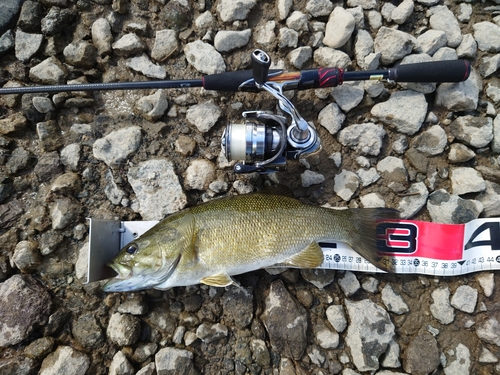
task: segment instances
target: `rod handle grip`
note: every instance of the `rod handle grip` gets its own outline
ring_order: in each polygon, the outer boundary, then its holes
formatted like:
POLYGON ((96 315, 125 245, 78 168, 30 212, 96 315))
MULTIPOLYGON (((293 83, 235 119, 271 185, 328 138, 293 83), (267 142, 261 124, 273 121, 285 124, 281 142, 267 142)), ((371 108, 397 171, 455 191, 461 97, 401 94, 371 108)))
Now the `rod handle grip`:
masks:
POLYGON ((442 61, 407 64, 402 64, 390 69, 389 78, 390 79, 396 82, 420 82, 424 83, 433 82, 461 82, 467 80, 471 71, 471 65, 469 61, 465 60, 450 60, 448 61, 442 61))

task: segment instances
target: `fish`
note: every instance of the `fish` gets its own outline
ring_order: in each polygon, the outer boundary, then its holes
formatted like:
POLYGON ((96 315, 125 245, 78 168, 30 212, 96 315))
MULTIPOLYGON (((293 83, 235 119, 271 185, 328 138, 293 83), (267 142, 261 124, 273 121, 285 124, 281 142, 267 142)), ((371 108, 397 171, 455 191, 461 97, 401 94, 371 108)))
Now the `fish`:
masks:
POLYGON ((378 222, 399 218, 397 210, 382 208, 366 208, 338 210, 305 204, 296 199, 280 194, 259 192, 217 199, 179 211, 167 217, 136 239, 124 246, 113 260, 108 265, 118 273, 102 287, 105 292, 126 292, 152 288, 164 290, 174 287, 201 284, 218 287, 224 287, 236 283, 231 276, 277 265, 301 268, 315 268, 322 264, 324 256, 319 242, 331 240, 345 242, 366 259, 379 268, 391 272, 391 264, 385 256, 377 253, 377 242, 376 226, 378 222))

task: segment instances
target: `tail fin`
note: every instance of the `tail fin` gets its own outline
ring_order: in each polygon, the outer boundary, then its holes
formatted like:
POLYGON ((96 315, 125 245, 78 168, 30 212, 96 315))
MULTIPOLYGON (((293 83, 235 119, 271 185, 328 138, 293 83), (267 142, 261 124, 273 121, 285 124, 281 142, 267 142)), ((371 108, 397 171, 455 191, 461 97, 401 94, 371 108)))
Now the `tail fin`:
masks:
POLYGON ((382 221, 399 219, 399 211, 393 209, 381 208, 365 208, 361 209, 351 209, 353 216, 353 221, 355 229, 353 232, 352 241, 349 245, 362 256, 378 268, 388 272, 395 272, 390 257, 380 255, 377 251, 377 237, 376 228, 378 223, 382 221))

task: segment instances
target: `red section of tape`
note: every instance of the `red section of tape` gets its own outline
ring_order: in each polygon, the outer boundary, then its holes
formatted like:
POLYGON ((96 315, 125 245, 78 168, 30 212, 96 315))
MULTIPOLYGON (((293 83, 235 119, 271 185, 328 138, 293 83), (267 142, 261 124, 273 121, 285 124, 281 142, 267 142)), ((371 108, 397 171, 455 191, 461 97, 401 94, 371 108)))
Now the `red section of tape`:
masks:
POLYGON ((409 220, 400 220, 402 221, 379 224, 379 239, 378 246, 380 251, 389 255, 429 258, 440 260, 459 260, 463 259, 464 237, 465 224, 442 224, 429 222, 409 220))

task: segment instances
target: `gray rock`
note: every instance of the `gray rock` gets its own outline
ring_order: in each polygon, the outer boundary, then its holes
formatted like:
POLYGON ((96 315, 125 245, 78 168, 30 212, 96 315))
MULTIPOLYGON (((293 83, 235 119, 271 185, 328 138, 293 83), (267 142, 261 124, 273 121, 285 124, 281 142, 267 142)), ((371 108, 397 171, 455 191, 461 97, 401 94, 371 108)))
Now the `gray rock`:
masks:
POLYGON ((342 305, 332 305, 327 308, 326 312, 326 316, 329 322, 335 330, 336 332, 341 333, 347 328, 347 320, 345 314, 344 309, 342 305))
POLYGON ((496 318, 493 317, 486 320, 476 329, 476 333, 478 337, 482 340, 487 343, 496 345, 500 347, 500 324, 496 318))
MULTIPOLYGON (((366 57, 373 52, 374 45, 374 41, 371 35, 368 31, 360 29, 357 34, 355 43, 354 47, 356 59, 358 66, 363 69, 368 69, 366 68, 365 59, 366 57)), ((366 82, 371 82, 370 80, 366 82)))
POLYGON ((92 25, 91 32, 93 45, 97 48, 97 52, 99 56, 104 56, 110 54, 112 50, 113 36, 112 37, 111 27, 108 21, 104 18, 98 18, 92 25))
POLYGON ((316 340, 321 347, 325 349, 334 349, 338 347, 340 340, 340 338, 337 332, 333 332, 329 329, 325 327, 319 329, 316 333, 316 340))
POLYGON ((334 5, 328 0, 309 0, 306 5, 306 9, 309 14, 313 17, 319 17, 326 16, 330 15, 333 9, 334 5))
POLYGON ((232 22, 238 20, 245 20, 247 16, 250 11, 256 4, 256 0, 240 0, 236 1, 230 0, 222 0, 217 6, 217 11, 220 17, 223 22, 232 22))
POLYGON ((71 328, 71 332, 74 338, 85 348, 89 350, 96 349, 101 346, 105 339, 103 331, 96 318, 94 313, 86 313, 73 319, 71 328))
POLYGON ((454 194, 461 195, 474 192, 481 192, 486 189, 486 185, 481 173, 473 168, 467 167, 458 167, 452 169, 450 178, 451 182, 452 192, 454 194))
POLYGON ((67 5, 62 6, 62 4, 48 4, 51 8, 45 17, 41 21, 41 30, 44 35, 49 36, 55 35, 59 34, 61 30, 64 30, 69 27, 76 17, 76 13, 70 9, 66 9, 67 5))
POLYGON ((334 189, 335 193, 345 201, 349 201, 358 189, 359 185, 359 179, 357 175, 353 172, 343 169, 340 173, 335 176, 334 181, 334 189))
MULTIPOLYGON (((4 34, 0 36, 0 55, 1 55, 5 52, 6 52, 15 47, 15 39, 12 30, 7 30, 4 34)), ((2 87, 6 87, 5 85, 2 87)))
POLYGON ((79 143, 74 143, 64 147, 61 151, 61 163, 71 170, 75 172, 78 168, 78 164, 79 162, 81 149, 79 143))
POLYGON ((452 111, 464 111, 477 109, 479 93, 482 88, 482 82, 477 73, 473 70, 468 80, 457 83, 444 83, 440 84, 436 91, 435 105, 444 107, 452 111))
POLYGON ((112 48, 115 53, 120 56, 128 56, 141 53, 146 50, 146 46, 139 36, 134 33, 130 33, 122 36, 122 37, 112 44, 112 48))
POLYGON ((490 56, 485 56, 480 60, 480 64, 479 65, 478 70, 482 77, 486 78, 496 72, 500 67, 500 54, 496 54, 498 55, 490 56))
POLYGON ((307 343, 307 337, 308 323, 307 312, 304 307, 297 302, 289 293, 281 280, 276 280, 271 285, 269 293, 265 301, 265 306, 264 311, 260 318, 267 330, 272 348, 282 356, 289 358, 296 359, 301 358, 304 353, 307 343))
POLYGON ((67 74, 66 69, 62 63, 55 57, 52 56, 44 60, 40 63, 30 69, 29 74, 29 78, 33 81, 37 83, 48 85, 55 85, 64 83, 64 80, 67 74))
POLYGON ((425 374, 432 373, 440 364, 440 351, 436 340, 433 335, 427 332, 419 334, 411 340, 403 354, 403 367, 406 373, 413 374, 425 374))
POLYGON ((20 275, 19 274, 11 277, 0 284, 0 315, 2 318, 0 321, 0 347, 5 347, 17 344, 26 338, 39 326, 46 324, 52 305, 51 298, 47 290, 30 275, 20 275))
POLYGON ((331 103, 325 106, 320 112, 318 116, 318 121, 320 125, 327 129, 331 133, 329 134, 335 135, 340 129, 346 117, 337 104, 331 103))
POLYGON ((176 52, 179 47, 179 43, 177 39, 177 34, 175 30, 167 29, 165 30, 160 30, 156 31, 155 37, 155 41, 153 47, 151 51, 151 58, 159 62, 163 62, 175 52, 176 52))
POLYGON ((138 149, 142 141, 141 128, 137 126, 134 126, 114 131, 113 131, 106 136, 95 141, 93 148, 93 154, 96 159, 104 161, 108 166, 113 167, 127 159, 128 157, 138 149))
POLYGON ((335 278, 335 273, 333 270, 325 269, 301 269, 300 271, 301 275, 305 280, 314 285, 317 289, 322 289, 333 282, 335 278))
POLYGON ((223 315, 226 322, 233 323, 238 329, 242 329, 250 325, 254 316, 253 290, 251 288, 237 287, 228 287, 221 299, 223 310, 223 315))
POLYGON ((457 309, 464 312, 471 314, 474 312, 477 300, 478 294, 477 290, 467 285, 462 285, 457 288, 451 300, 451 305, 457 309))
POLYGON ((396 314, 400 315, 409 311, 408 305, 406 304, 404 300, 400 295, 396 294, 391 286, 387 284, 381 291, 381 297, 384 304, 388 310, 396 314))
POLYGON ((143 220, 160 220, 167 215, 178 211, 185 207, 187 200, 174 170, 172 162, 162 159, 153 159, 138 164, 136 167, 130 168, 127 176, 130 184, 136 195, 139 205, 136 210, 141 214, 143 220))
POLYGON ((113 357, 110 365, 108 375, 134 375, 135 373, 134 367, 130 363, 125 355, 122 351, 118 351, 113 357))
POLYGON ((149 363, 149 364, 140 369, 136 374, 137 375, 152 375, 156 374, 156 368, 155 363, 149 363))
POLYGON ((449 362, 447 366, 444 369, 444 375, 453 375, 468 374, 470 369, 471 364, 470 357, 470 352, 468 348, 463 344, 459 343, 455 349, 455 359, 449 362))
POLYGON ((345 341, 348 348, 350 348, 351 354, 354 364, 359 371, 371 371, 379 369, 379 357, 385 353, 395 334, 395 328, 387 312, 383 308, 368 299, 357 302, 346 300, 345 302, 350 321, 345 341))
POLYGON ((377 171, 373 166, 372 168, 366 169, 359 169, 356 173, 360 179, 361 184, 363 187, 368 186, 376 182, 380 177, 380 176, 377 172, 377 171))
MULTIPOLYGON (((381 363, 383 367, 393 368, 397 368, 401 367, 401 364, 399 359, 400 357, 400 348, 398 344, 395 340, 392 340, 389 344, 389 346, 381 363)), ((385 375, 391 375, 389 374, 391 373, 387 374, 385 375)), ((380 375, 384 375, 383 373, 380 375)))
POLYGON ((478 195, 476 198, 483 205, 484 209, 482 213, 485 217, 495 217, 500 216, 500 185, 496 183, 486 180, 485 183, 486 187, 485 191, 478 195))
POLYGON ((0 33, 3 33, 15 19, 19 12, 24 1, 18 0, 5 0, 2 4, 2 11, 0 17, 0 33))
POLYGON ((320 47, 314 51, 313 56, 314 62, 320 66, 324 66, 335 67, 346 69, 351 63, 349 56, 344 52, 327 47, 320 47))
POLYGON ((59 160, 59 156, 56 150, 55 152, 50 152, 43 155, 39 158, 35 167, 34 171, 40 183, 41 182, 47 182, 51 180, 61 173, 62 173, 61 166, 59 160))
POLYGON ((363 207, 366 208, 386 207, 386 204, 381 194, 377 192, 373 192, 375 193, 369 193, 360 197, 360 201, 363 207))
POLYGON ((414 3, 413 0, 405 0, 399 4, 391 13, 391 18, 393 22, 400 25, 406 22, 413 12, 414 7, 414 3))
POLYGON ((214 18, 210 10, 207 10, 196 18, 194 23, 197 30, 201 33, 205 33, 211 29, 214 25, 214 18))
POLYGON ((473 151, 466 146, 460 143, 453 143, 450 147, 449 153, 448 156, 448 160, 452 163, 460 163, 468 161, 474 158, 476 155, 473 151))
POLYGON ((43 39, 43 34, 38 34, 26 33, 21 30, 17 30, 15 38, 15 50, 16 58, 21 61, 25 62, 29 61, 32 56, 37 53, 41 46, 43 39))
MULTIPOLYGON (((255 42, 259 44, 264 46, 268 46, 272 44, 276 39, 276 35, 274 31, 276 26, 276 21, 269 21, 262 25, 259 25, 255 28, 254 37, 255 42)), ((280 30, 280 34, 283 28, 280 30)), ((281 41, 280 44, 281 46, 281 41)))
POLYGON ((344 112, 348 112, 352 109, 356 107, 363 99, 364 95, 364 83, 361 81, 355 81, 353 82, 346 82, 339 86, 332 88, 331 94, 335 101, 340 107, 344 112))
POLYGON ((447 144, 447 137, 446 133, 443 128, 439 125, 434 125, 414 138, 412 142, 412 146, 421 152, 428 156, 432 156, 441 154, 444 150, 447 144))
POLYGON ((293 66, 298 69, 301 69, 305 63, 306 64, 312 57, 312 48, 308 46, 303 46, 305 47, 300 47, 291 51, 288 55, 288 59, 293 66))
POLYGON ((349 126, 341 130, 338 137, 339 142, 345 146, 348 146, 352 148, 357 152, 363 155, 371 155, 378 156, 382 147, 383 138, 385 137, 386 133, 382 126, 377 125, 373 123, 364 123, 349 126))
POLYGON ((432 56, 436 51, 443 47, 447 46, 447 37, 445 32, 441 30, 430 29, 422 34, 416 39, 421 48, 423 53, 427 54, 432 56))
POLYGON ((459 59, 455 49, 448 47, 442 47, 435 52, 433 56, 433 60, 436 61, 440 61, 455 60, 459 59))
POLYGON ((354 7, 361 6, 364 10, 368 10, 372 9, 377 8, 378 4, 379 3, 375 0, 348 0, 346 4, 350 7, 354 7))
POLYGON ((192 25, 192 21, 193 11, 188 1, 178 0, 174 1, 167 2, 160 13, 159 17, 163 22, 163 24, 177 31, 185 30, 192 25))
POLYGON ((36 129, 40 144, 41 147, 44 152, 48 152, 57 150, 59 148, 64 144, 64 140, 62 135, 61 130, 58 124, 55 120, 51 120, 44 122, 40 122, 36 124, 36 129))
POLYGON ((431 217, 433 222, 462 224, 478 218, 479 215, 483 209, 481 202, 474 200, 465 200, 454 194, 450 195, 445 189, 440 189, 430 194, 427 204, 427 208, 431 217))
POLYGON ((460 58, 475 58, 477 54, 477 44, 472 34, 465 34, 462 41, 458 48, 456 49, 457 55, 460 58))
POLYGON ((480 50, 486 52, 500 52, 500 28, 497 24, 490 22, 484 21, 482 22, 474 23, 473 27, 474 33, 474 37, 477 43, 480 50))
POLYGON ((452 323, 455 317, 454 309, 451 307, 449 298, 450 296, 450 292, 448 286, 443 288, 439 288, 433 291, 431 295, 434 302, 430 306, 430 310, 432 315, 442 324, 446 325, 452 323))
POLYGON ((189 107, 186 114, 186 118, 188 122, 195 126, 201 133, 205 133, 209 131, 216 123, 221 116, 222 112, 219 106, 210 101, 189 107))
POLYGON ((342 47, 350 38, 354 30, 355 26, 355 20, 353 15, 340 6, 337 6, 330 15, 325 31, 325 36, 322 43, 329 47, 336 49, 342 47))
POLYGON ((123 346, 132 345, 138 341, 141 329, 141 320, 133 315, 117 313, 111 314, 106 332, 108 339, 115 344, 119 346, 123 346))
POLYGON ((194 67, 199 72, 207 74, 215 74, 224 72, 226 68, 223 57, 220 54, 214 47, 207 43, 198 40, 187 44, 184 48, 184 52, 188 63, 194 67))
POLYGON ((476 117, 469 115, 459 117, 451 123, 449 128, 453 136, 471 146, 478 148, 487 146, 489 142, 493 139, 493 120, 488 117, 476 117))
POLYGON ((407 192, 408 195, 404 196, 399 203, 397 208, 400 213, 401 219, 410 219, 415 215, 426 205, 427 201, 429 195, 428 190, 424 182, 419 182, 411 185, 407 192))
POLYGON ((426 100, 424 94, 409 90, 405 91, 395 91, 387 101, 374 105, 371 110, 371 114, 388 125, 394 125, 398 131, 405 134, 412 135, 419 130, 426 117, 428 105, 426 100))
POLYGON ((208 323, 203 323, 196 329, 196 334, 199 339, 205 343, 211 343, 221 339, 228 336, 228 329, 225 325, 218 323, 214 324, 208 323))
POLYGON ((131 58, 126 62, 126 66, 137 72, 139 72, 150 78, 162 79, 166 79, 166 71, 165 67, 158 65, 154 64, 147 56, 148 55, 143 54, 143 55, 131 58))
POLYGON ((280 28, 278 37, 279 39, 279 43, 278 43, 280 48, 290 47, 292 48, 296 48, 298 44, 298 39, 299 35, 297 31, 294 30, 289 28, 283 27, 284 28, 280 28))
POLYGON ((42 263, 42 258, 39 251, 37 242, 30 240, 26 240, 24 241, 20 241, 16 246, 10 260, 11 267, 16 267, 23 272, 27 272, 32 271, 38 266, 42 263))
POLYGON ((458 10, 457 19, 461 22, 465 22, 463 23, 469 22, 470 18, 472 14, 472 8, 471 4, 469 4, 461 3, 458 8, 458 10))
POLYGON ((90 363, 90 358, 86 355, 68 346, 59 346, 56 351, 50 354, 43 360, 39 375, 54 375, 63 373, 67 375, 85 375, 90 363))
POLYGON ((216 178, 216 171, 214 163, 205 159, 197 159, 190 162, 185 174, 184 185, 187 190, 206 190, 211 182, 216 178))
POLYGON ((157 375, 173 375, 177 374, 196 375, 197 373, 194 367, 193 358, 193 353, 187 350, 184 350, 171 347, 165 347, 156 353, 155 358, 155 362, 157 375))
POLYGON ((65 58, 65 62, 76 67, 85 69, 89 69, 93 67, 96 63, 97 59, 97 50, 93 45, 86 41, 78 41, 72 43, 68 45, 64 48, 63 53, 65 58))
POLYGON ((281 22, 281 20, 285 20, 288 16, 290 10, 293 4, 293 0, 277 0, 276 2, 276 6, 278 14, 278 18, 281 22))
POLYGON ((81 206, 76 202, 69 198, 58 198, 50 208, 50 215, 52 223, 52 229, 57 230, 61 230, 67 227, 71 224, 75 223, 79 215, 81 210, 81 206))
POLYGON ((148 309, 147 301, 145 300, 144 295, 140 294, 131 295, 124 301, 119 305, 117 311, 124 314, 139 315, 143 315, 147 313, 148 309))
POLYGON ((388 65, 398 60, 411 53, 417 40, 412 36, 404 32, 383 26, 378 31, 374 41, 374 50, 381 53, 380 62, 384 65, 388 65))
POLYGON ((387 157, 378 162, 376 168, 381 173, 383 178, 389 182, 393 182, 406 183, 408 178, 407 170, 402 159, 395 157, 391 156, 387 156, 387 157))
POLYGON ((346 297, 349 297, 355 294, 360 288, 360 284, 354 273, 350 272, 351 271, 346 271, 343 277, 338 280, 339 285, 341 288, 346 297))
POLYGON ((247 45, 250 39, 251 35, 251 29, 247 29, 240 31, 222 30, 218 32, 215 36, 214 41, 214 46, 217 51, 222 52, 228 52, 241 47, 247 45))
POLYGON ((286 19, 286 23, 287 27, 301 34, 308 31, 308 20, 307 15, 306 15, 300 11, 295 10, 297 11, 293 11, 291 15, 286 19))
POLYGON ((43 113, 45 114, 55 110, 54 104, 53 103, 50 98, 42 97, 35 97, 31 100, 33 101, 33 105, 38 112, 43 113))
POLYGON ((107 170, 105 177, 106 181, 106 184, 104 188, 104 192, 106 196, 110 201, 112 203, 116 205, 120 204, 122 200, 125 196, 125 192, 117 186, 114 180, 113 175, 111 170, 107 170))
POLYGON ((486 89, 486 94, 495 104, 499 102, 500 100, 500 80, 496 79, 493 79, 487 84, 486 89))
POLYGON ((429 9, 432 14, 429 19, 429 23, 432 29, 444 31, 447 37, 447 44, 449 47, 456 48, 460 44, 462 40, 462 36, 460 27, 459 23, 454 14, 447 6, 443 6, 439 5, 429 9))
POLYGON ((493 291, 495 286, 494 275, 493 273, 489 273, 481 272, 483 273, 476 274, 476 279, 482 287, 484 294, 486 297, 490 297, 493 293, 493 291))
POLYGON ((268 349, 266 345, 265 341, 258 339, 252 339, 250 343, 250 347, 252 351, 253 356, 255 359, 256 363, 260 366, 264 367, 268 367, 269 366, 271 361, 271 357, 268 349))
POLYGON ((164 115, 167 110, 169 105, 165 91, 166 90, 160 89, 153 94, 148 96, 141 97, 136 103, 135 108, 139 114, 147 120, 153 122, 158 120, 164 115))
POLYGON ((42 8, 40 3, 33 1, 28 0, 23 3, 17 22, 17 27, 26 32, 39 32, 41 28, 42 8))
POLYGON ((300 176, 301 178, 301 182, 302 186, 307 188, 308 187, 313 186, 311 185, 321 184, 325 181, 325 177, 321 174, 320 173, 309 170, 305 170, 300 176))
POLYGON ((481 363, 487 364, 490 363, 496 363, 498 362, 498 358, 490 351, 484 347, 482 347, 479 356, 478 362, 481 363))

